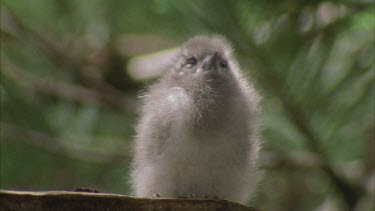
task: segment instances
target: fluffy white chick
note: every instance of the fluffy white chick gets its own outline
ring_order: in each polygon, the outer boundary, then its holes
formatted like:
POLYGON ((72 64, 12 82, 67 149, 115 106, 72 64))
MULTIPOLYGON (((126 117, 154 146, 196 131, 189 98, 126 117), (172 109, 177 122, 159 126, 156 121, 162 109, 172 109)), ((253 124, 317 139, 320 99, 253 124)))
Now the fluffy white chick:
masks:
POLYGON ((232 53, 232 48, 222 36, 197 36, 183 44, 172 68, 161 79, 151 86, 143 97, 143 105, 137 131, 134 150, 135 154, 132 169, 132 181, 134 194, 138 196, 146 196, 150 197, 156 194, 166 198, 193 196, 203 198, 211 198, 224 199, 244 204, 249 201, 254 192, 259 176, 257 164, 260 141, 257 134, 259 110, 259 96, 247 79, 241 72, 232 53))

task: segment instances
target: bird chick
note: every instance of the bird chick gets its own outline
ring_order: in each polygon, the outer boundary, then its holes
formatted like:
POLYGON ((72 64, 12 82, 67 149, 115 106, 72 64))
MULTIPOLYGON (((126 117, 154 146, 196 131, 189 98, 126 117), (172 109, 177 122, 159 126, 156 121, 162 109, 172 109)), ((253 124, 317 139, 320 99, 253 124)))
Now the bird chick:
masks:
POLYGON ((244 204, 250 199, 254 192, 258 179, 257 163, 259 147, 259 140, 257 134, 258 105, 259 97, 253 87, 249 85, 246 79, 241 73, 234 57, 230 46, 224 38, 219 36, 197 36, 187 41, 181 48, 174 65, 161 79, 150 87, 143 97, 143 105, 139 122, 136 129, 135 152, 132 171, 132 182, 134 194, 138 196, 146 196, 151 197, 156 194, 166 198, 193 196, 204 198, 224 199, 244 204))

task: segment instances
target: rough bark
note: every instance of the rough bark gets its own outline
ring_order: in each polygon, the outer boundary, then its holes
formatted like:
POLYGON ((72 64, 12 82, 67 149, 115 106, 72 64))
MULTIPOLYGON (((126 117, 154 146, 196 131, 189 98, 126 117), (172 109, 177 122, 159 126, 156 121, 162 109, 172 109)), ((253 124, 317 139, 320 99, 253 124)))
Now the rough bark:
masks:
POLYGON ((175 210, 196 210, 209 211, 213 210, 256 211, 255 209, 239 204, 227 201, 203 199, 178 199, 149 198, 133 197, 124 195, 101 193, 89 193, 62 191, 33 192, 25 191, 14 191, 0 190, 0 209, 3 210, 138 210, 142 211, 155 210, 166 210, 170 211, 175 210))

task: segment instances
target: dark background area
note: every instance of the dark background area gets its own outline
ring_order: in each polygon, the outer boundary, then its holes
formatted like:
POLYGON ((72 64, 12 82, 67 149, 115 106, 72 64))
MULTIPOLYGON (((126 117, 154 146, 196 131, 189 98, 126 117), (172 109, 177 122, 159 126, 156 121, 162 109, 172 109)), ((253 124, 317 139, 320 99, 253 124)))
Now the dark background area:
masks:
POLYGON ((189 37, 199 34, 222 34, 231 41, 243 71, 248 73, 263 97, 262 131, 263 149, 260 164, 265 173, 257 195, 250 205, 265 210, 341 210, 348 208, 355 210, 374 210, 375 170, 374 80, 375 66, 375 9, 373 1, 276 1, 220 0, 214 1, 122 0, 1 0, 1 71, 0 75, 1 113, 0 123, 1 141, 1 165, 0 184, 2 189, 25 190, 72 190, 78 186, 106 192, 129 194, 128 169, 138 105, 137 95, 166 69, 177 47, 189 37))

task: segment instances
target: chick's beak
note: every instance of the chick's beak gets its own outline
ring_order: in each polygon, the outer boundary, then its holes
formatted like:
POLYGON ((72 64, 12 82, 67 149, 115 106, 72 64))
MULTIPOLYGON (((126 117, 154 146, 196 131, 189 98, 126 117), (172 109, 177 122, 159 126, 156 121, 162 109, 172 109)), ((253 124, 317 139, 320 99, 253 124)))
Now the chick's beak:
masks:
POLYGON ((217 68, 218 54, 216 51, 212 56, 208 56, 204 59, 202 69, 207 70, 215 69, 216 70, 217 68))

